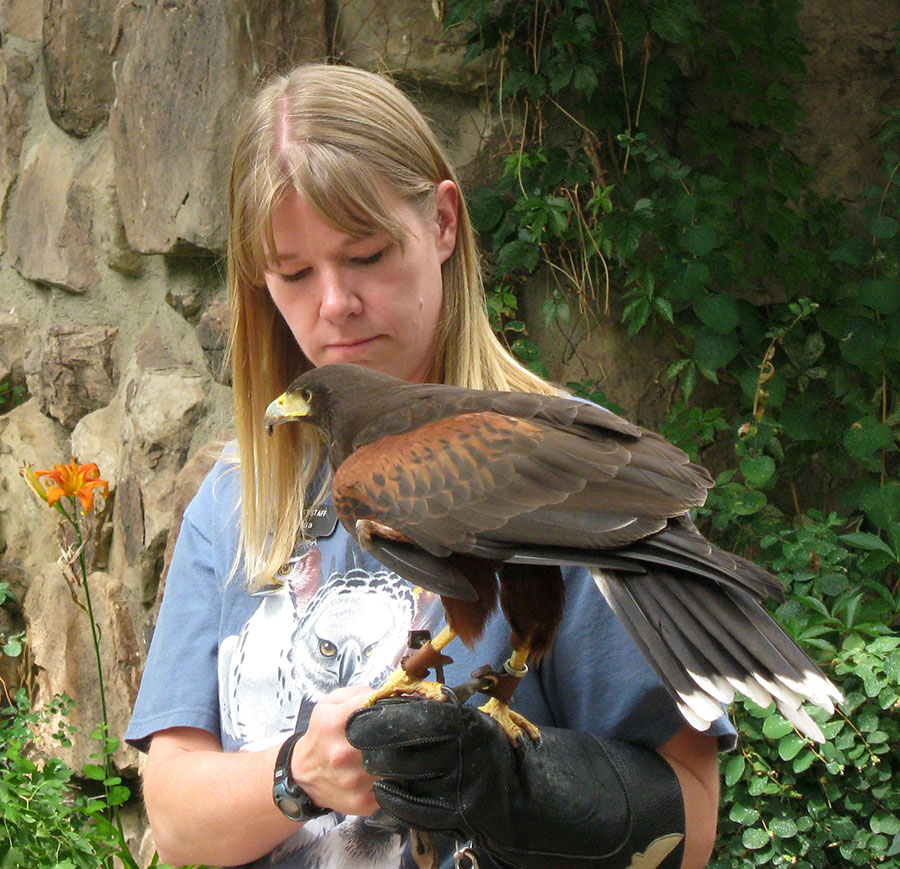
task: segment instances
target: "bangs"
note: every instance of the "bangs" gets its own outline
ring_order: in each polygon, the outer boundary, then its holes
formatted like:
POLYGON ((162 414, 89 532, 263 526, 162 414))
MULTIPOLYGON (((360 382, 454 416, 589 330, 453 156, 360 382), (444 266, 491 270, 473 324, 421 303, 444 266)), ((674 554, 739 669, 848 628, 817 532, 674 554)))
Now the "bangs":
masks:
MULTIPOLYGON (((255 219, 248 213, 243 236, 247 242, 241 259, 247 275, 255 285, 262 287, 269 257, 268 252, 275 249, 272 221, 273 212, 285 195, 292 191, 311 206, 326 224, 354 238, 363 238, 378 234, 385 234, 403 247, 406 239, 406 228, 401 219, 386 203, 393 185, 381 178, 364 157, 330 145, 308 140, 279 153, 277 170, 261 174, 266 180, 247 203, 255 214, 255 219)), ((427 211, 427 205, 415 203, 420 210, 427 211)))

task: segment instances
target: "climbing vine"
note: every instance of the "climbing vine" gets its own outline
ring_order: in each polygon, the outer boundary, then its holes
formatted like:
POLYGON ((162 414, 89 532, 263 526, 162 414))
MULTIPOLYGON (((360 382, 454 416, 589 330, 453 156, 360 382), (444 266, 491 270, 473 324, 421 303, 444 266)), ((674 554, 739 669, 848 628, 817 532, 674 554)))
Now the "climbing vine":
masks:
MULTIPOLYGON (((547 372, 521 311, 524 291, 538 284, 547 288, 541 315, 565 329, 576 320, 619 318, 630 338, 647 329, 673 336, 679 353, 660 374, 677 387, 664 432, 696 457, 725 440, 735 451, 699 518, 710 535, 780 574, 788 595, 775 611, 784 625, 838 680, 847 701, 834 716, 819 715, 827 740, 822 746, 802 740, 778 714, 746 702, 734 706, 739 746, 723 759, 724 789, 715 867, 782 866, 900 866, 900 789, 891 783, 900 766, 894 747, 900 735, 900 487, 897 441, 900 430, 900 108, 882 106, 882 183, 863 193, 863 210, 848 215, 838 202, 815 193, 813 169, 801 163, 788 145, 802 115, 797 99, 807 49, 799 35, 796 0, 727 0, 705 5, 686 0, 447 0, 445 25, 466 27, 469 58, 484 57, 494 65, 494 105, 508 142, 494 184, 471 191, 472 214, 486 250, 491 279, 489 307, 495 327, 525 363, 547 372), (714 386, 718 407, 691 401, 703 381, 714 386)), ((615 406, 591 376, 570 387, 615 406)))

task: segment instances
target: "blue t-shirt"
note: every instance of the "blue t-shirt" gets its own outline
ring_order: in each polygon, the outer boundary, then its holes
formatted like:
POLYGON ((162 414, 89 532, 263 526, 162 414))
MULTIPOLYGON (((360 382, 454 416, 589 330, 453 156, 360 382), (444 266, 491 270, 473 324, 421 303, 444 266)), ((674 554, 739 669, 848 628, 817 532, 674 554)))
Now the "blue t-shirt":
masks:
MULTIPOLYGON (((196 727, 214 734, 226 751, 262 749, 280 743, 296 729, 305 729, 312 706, 326 694, 344 685, 378 685, 406 653, 409 630, 422 629, 436 633, 444 625, 440 598, 406 582, 362 550, 340 524, 320 526, 322 535, 302 545, 262 592, 248 593, 241 572, 228 582, 237 543, 239 474, 236 464, 218 462, 186 511, 169 570, 164 596, 126 741, 145 751, 154 732, 173 727, 196 727)), ((674 704, 603 599, 586 569, 566 568, 566 611, 551 652, 520 682, 511 705, 534 723, 583 731, 657 748, 685 725, 674 704)), ((268 856, 247 865, 283 869, 413 869, 407 833, 382 816, 376 821, 333 813, 307 823, 268 856)), ((483 663, 499 668, 509 655, 509 629, 501 615, 494 614, 474 651, 454 640, 445 650, 455 661, 444 670, 447 685, 462 684, 483 663)), ((728 737, 734 732, 725 716, 710 728, 710 735, 728 737)), ((441 851, 453 852, 452 843, 446 842, 441 851)), ((480 865, 494 865, 485 856, 480 865)))

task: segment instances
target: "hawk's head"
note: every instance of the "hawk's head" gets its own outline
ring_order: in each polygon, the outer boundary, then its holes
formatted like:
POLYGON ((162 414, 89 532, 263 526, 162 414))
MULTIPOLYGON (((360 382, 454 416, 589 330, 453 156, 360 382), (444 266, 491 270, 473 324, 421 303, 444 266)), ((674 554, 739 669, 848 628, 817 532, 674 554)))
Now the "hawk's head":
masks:
POLYGON ((359 434, 376 418, 389 411, 394 403, 393 398, 410 384, 396 378, 353 364, 332 364, 310 370, 293 381, 285 392, 270 402, 263 421, 270 435, 275 426, 288 422, 302 422, 314 425, 322 434, 327 444, 332 463, 336 468, 360 443, 359 434))

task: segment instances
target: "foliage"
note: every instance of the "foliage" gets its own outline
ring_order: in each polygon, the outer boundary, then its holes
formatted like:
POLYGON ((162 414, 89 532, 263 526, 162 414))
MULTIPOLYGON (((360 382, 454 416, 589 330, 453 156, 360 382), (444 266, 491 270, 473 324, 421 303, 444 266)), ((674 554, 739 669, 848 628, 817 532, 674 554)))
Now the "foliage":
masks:
POLYGON ((9 380, 5 380, 0 383, 0 413, 6 412, 28 399, 27 390, 25 386, 21 384, 11 384, 9 380))
MULTIPOLYGON (((22 630, 11 634, 0 632, 0 654, 10 657, 17 657, 21 654, 26 636, 22 630)), ((0 582, 0 608, 9 602, 14 602, 15 598, 8 583, 4 582, 0 582)))
MULTIPOLYGON (((798 31, 796 0, 696 2, 557 0, 447 0, 446 25, 467 22, 468 56, 488 55, 497 62, 496 102, 509 137, 497 183, 471 191, 472 216, 487 251, 497 323, 515 353, 533 368, 543 364, 519 312, 522 292, 539 281, 549 289, 542 314, 564 329, 576 318, 618 316, 627 337, 670 335, 679 351, 661 374, 678 387, 664 432, 696 458, 731 435, 734 452, 698 520, 719 543, 758 561, 784 578, 788 598, 775 610, 784 625, 839 683, 847 702, 831 720, 820 716, 828 740, 819 747, 798 737, 777 713, 745 703, 734 706, 740 747, 724 759, 725 787, 715 866, 900 866, 900 797, 894 784, 900 689, 900 487, 898 453, 900 354, 900 108, 882 105, 882 184, 861 192, 863 207, 854 213, 814 191, 814 170, 799 161, 790 144, 802 115, 796 96, 807 52, 798 31), (722 406, 700 408, 691 401, 701 381, 717 390, 722 406)), ((596 377, 569 387, 596 397, 596 377)))
MULTIPOLYGON (((0 711, 0 867, 56 867, 96 869, 113 850, 94 821, 98 806, 91 800, 71 788, 73 770, 56 758, 32 759, 29 750, 34 738, 34 728, 65 716, 71 707, 68 698, 60 698, 40 714, 31 712, 24 688, 19 690, 12 705, 0 711)), ((52 736, 62 746, 69 745, 69 728, 61 722, 52 736)))

